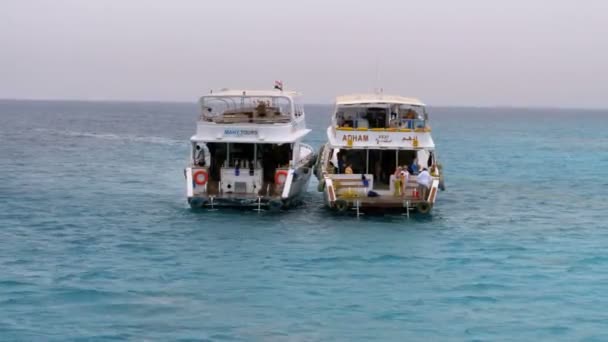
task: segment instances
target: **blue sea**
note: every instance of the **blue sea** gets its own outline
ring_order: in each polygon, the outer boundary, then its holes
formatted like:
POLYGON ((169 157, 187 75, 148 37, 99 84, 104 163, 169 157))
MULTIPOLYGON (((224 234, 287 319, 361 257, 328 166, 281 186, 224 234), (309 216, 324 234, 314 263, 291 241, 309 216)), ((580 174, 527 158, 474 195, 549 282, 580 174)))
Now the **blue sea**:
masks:
MULTIPOLYGON (((34 101, 0 101, 0 341, 136 340, 151 341, 608 341, 608 110, 480 108, 430 108, 431 125, 447 181, 431 217, 380 216, 346 217, 332 215, 324 209, 314 178, 301 208, 276 214, 247 211, 192 211, 186 204, 183 170, 199 110, 194 103, 137 103, 34 101)), ((331 109, 330 105, 309 105, 306 110, 311 133, 306 141, 317 148, 322 144, 331 109)))

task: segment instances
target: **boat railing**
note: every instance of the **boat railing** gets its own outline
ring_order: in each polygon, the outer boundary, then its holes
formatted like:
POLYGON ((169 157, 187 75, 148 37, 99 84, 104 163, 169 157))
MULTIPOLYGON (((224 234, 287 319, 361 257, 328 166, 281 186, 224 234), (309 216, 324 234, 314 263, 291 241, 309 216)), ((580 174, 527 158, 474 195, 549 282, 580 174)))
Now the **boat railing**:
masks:
POLYGON ((438 179, 434 179, 432 182, 430 189, 429 194, 426 200, 430 203, 433 204, 435 203, 437 192, 439 187, 439 183, 440 183, 438 179))
POLYGON ((348 123, 344 123, 343 125, 336 124, 336 130, 349 131, 367 131, 390 132, 431 132, 431 127, 423 120, 405 120, 397 124, 390 123, 388 127, 370 127, 369 125, 365 124, 362 125, 357 122, 360 120, 355 120, 353 124, 348 123))
POLYGON ((246 123, 267 124, 284 123, 288 123, 292 121, 292 117, 288 114, 283 113, 279 110, 273 110, 262 114, 253 110, 242 109, 237 111, 228 111, 218 114, 202 114, 200 118, 201 121, 210 122, 221 124, 246 123))

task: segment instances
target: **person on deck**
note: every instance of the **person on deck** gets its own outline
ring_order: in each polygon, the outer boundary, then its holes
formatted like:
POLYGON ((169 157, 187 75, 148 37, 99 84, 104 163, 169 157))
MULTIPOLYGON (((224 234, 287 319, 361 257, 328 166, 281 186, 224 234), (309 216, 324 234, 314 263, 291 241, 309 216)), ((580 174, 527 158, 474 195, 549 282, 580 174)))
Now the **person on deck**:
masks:
POLYGON ((274 196, 274 180, 276 169, 276 152, 274 146, 270 145, 265 147, 262 151, 263 182, 262 187, 258 194, 261 196, 274 196))
POLYGON ((394 175, 394 196, 400 196, 403 194, 402 189, 403 189, 402 182, 401 173, 402 175, 402 167, 398 166, 397 167, 393 175, 394 175))
POLYGON ((414 175, 418 174, 419 168, 417 161, 417 158, 415 158, 412 162, 409 168, 408 169, 409 172, 414 175))
POLYGON ((409 182, 409 178, 410 174, 408 171, 406 166, 404 165, 405 166, 401 167, 400 177, 401 183, 401 191, 402 195, 405 195, 408 182, 409 182))
POLYGON ((344 173, 345 171, 345 166, 347 163, 347 159, 345 154, 341 154, 341 155, 338 159, 338 173, 344 173))
POLYGON ((431 185, 432 180, 431 176, 426 168, 424 168, 417 176, 416 180, 418 184, 419 188, 419 192, 422 199, 426 199, 427 197, 427 192, 431 185))
POLYGON ((353 174, 353 171, 352 166, 349 162, 347 165, 346 163, 346 167, 344 171, 345 174, 353 174))

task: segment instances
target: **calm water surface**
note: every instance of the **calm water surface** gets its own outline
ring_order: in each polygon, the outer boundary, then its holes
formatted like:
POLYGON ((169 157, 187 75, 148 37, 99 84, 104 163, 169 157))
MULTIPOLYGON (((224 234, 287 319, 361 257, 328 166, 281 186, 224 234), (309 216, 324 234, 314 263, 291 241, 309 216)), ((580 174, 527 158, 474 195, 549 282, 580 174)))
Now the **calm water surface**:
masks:
MULTIPOLYGON (((183 172, 198 110, 194 104, 0 101, 0 340, 78 340, 341 341, 581 340, 608 341, 608 126, 608 111, 558 110, 431 108, 433 132, 446 174, 447 191, 441 192, 433 217, 408 219, 400 216, 351 218, 331 216, 324 209, 313 178, 303 208, 275 215, 250 212, 203 212, 190 210, 185 203, 183 172)), ((324 130, 329 121, 330 106, 308 106, 309 126, 315 130, 306 140, 317 149, 324 140, 324 130)))

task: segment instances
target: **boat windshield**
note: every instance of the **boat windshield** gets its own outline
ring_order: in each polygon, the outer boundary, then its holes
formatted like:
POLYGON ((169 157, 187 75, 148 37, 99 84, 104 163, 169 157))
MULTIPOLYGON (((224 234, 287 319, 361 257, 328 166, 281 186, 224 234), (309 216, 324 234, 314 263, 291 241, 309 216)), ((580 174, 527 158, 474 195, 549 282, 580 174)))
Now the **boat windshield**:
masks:
POLYGON ((202 111, 201 120, 208 121, 229 123, 236 122, 256 122, 260 123, 269 122, 289 122, 292 118, 292 102, 288 97, 272 96, 207 96, 202 98, 200 102, 202 111))
POLYGON ((379 104, 368 104, 346 105, 337 107, 334 123, 336 127, 365 129, 392 128, 413 129, 426 128, 428 116, 424 107, 404 104, 379 104))

